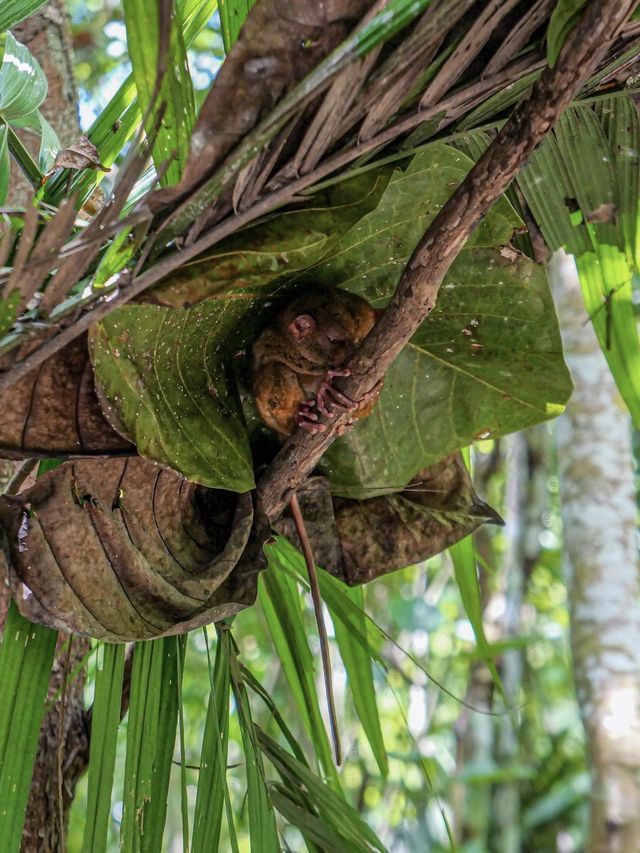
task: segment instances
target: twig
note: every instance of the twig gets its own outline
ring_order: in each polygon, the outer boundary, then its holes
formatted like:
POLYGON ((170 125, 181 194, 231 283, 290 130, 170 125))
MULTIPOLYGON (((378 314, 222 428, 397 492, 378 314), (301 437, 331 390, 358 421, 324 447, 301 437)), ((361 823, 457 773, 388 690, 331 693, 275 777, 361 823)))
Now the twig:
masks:
MULTIPOLYGON (((348 366, 352 375, 340 383, 340 389, 353 399, 359 399, 381 379, 389 366, 435 306, 441 282, 466 241, 480 220, 504 191, 539 143, 551 129, 608 48, 618 32, 638 4, 638 0, 591 0, 577 25, 564 44, 554 68, 547 68, 532 89, 530 97, 518 106, 502 130, 432 222, 409 260, 391 303, 348 366)), ((297 489, 336 437, 337 428, 345 418, 325 419, 326 432, 310 433, 299 429, 286 443, 259 483, 258 494, 263 510, 272 521, 282 512, 291 490, 297 489)))
POLYGON ((18 494, 23 484, 39 463, 39 459, 31 458, 33 459, 28 459, 19 466, 9 481, 5 490, 5 494, 12 495, 18 494))

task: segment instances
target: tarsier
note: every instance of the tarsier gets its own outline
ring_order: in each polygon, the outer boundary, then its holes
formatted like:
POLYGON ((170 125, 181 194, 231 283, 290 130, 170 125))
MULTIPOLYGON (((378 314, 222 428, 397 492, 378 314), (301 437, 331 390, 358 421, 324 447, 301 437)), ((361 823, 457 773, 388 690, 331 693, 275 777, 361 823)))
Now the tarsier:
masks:
MULTIPOLYGON (((367 301, 351 293, 331 288, 318 288, 295 299, 282 310, 256 340, 253 347, 253 389, 258 411, 264 422, 283 437, 291 435, 298 426, 316 432, 326 428, 319 420, 320 416, 347 412, 347 428, 357 419, 367 416, 373 409, 381 387, 380 382, 361 400, 355 402, 333 386, 333 379, 350 375, 346 366, 357 348, 374 326, 376 319, 375 311, 367 301)), ((290 505, 306 562, 321 646, 327 701, 337 763, 341 763, 340 747, 333 692, 328 644, 314 559, 297 498, 294 492, 290 505)))

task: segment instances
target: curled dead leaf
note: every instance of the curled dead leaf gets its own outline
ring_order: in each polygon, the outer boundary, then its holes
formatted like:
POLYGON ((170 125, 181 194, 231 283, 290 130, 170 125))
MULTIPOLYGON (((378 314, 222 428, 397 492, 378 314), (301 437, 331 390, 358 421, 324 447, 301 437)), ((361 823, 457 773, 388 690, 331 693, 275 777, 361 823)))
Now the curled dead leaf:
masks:
POLYGON ((23 616, 56 629, 113 641, 126 641, 178 634, 234 614, 254 602, 258 571, 262 568, 261 543, 265 537, 256 535, 251 495, 204 489, 177 475, 138 458, 123 460, 85 460, 70 462, 42 476, 33 487, 17 496, 0 497, 0 524, 4 532, 9 586, 23 616))
POLYGON ((77 170, 84 169, 91 169, 109 172, 110 168, 103 165, 100 161, 98 150, 94 144, 89 140, 87 136, 83 135, 79 140, 69 147, 59 150, 56 155, 54 163, 49 175, 58 169, 65 168, 77 170))
MULTIPOLYGON (((360 501, 329 496, 327 479, 319 477, 310 478, 298 495, 317 563, 351 586, 369 582, 388 573, 425 560, 439 553, 474 531, 483 523, 503 524, 502 518, 476 495, 468 472, 459 453, 454 453, 417 474, 404 490, 393 494, 360 501)), ((299 548, 299 542, 291 519, 285 517, 274 526, 299 548)))

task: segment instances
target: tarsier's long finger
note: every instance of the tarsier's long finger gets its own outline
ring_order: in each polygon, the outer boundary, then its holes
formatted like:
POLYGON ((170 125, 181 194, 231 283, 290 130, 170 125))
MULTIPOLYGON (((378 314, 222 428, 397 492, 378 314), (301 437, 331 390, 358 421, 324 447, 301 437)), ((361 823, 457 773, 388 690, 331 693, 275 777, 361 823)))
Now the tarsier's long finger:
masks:
POLYGON ((298 426, 311 432, 316 433, 325 431, 326 427, 325 425, 318 422, 318 414, 306 406, 302 406, 298 412, 296 418, 296 422, 298 426))
POLYGON ((383 381, 379 380, 371 389, 363 394, 362 398, 357 402, 356 407, 358 409, 364 408, 366 406, 374 399, 378 397, 383 386, 383 381))

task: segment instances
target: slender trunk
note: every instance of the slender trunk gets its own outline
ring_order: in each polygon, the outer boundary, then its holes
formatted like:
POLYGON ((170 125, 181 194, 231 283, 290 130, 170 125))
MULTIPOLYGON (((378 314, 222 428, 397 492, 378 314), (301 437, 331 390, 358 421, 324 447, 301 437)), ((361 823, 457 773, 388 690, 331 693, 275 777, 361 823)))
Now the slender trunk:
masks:
MULTIPOLYGON (((524 560, 525 524, 528 490, 528 457, 526 437, 522 432, 505 439, 507 476, 506 487, 506 529, 507 547, 503 568, 503 590, 504 612, 501 628, 502 639, 508 640, 520 635, 520 619, 524 582, 524 560)), ((510 780, 497 785, 494 802, 495 849, 500 853, 517 853, 521 849, 520 820, 520 795, 518 780, 510 780)), ((500 670, 507 700, 514 708, 519 705, 522 687, 523 662, 521 649, 510 649, 503 653, 500 670)), ((513 766, 519 759, 518 735, 511 716, 507 715, 499 719, 496 746, 496 760, 500 766, 513 766)))
POLYGON ((571 628, 576 688, 585 730, 592 783, 590 830, 590 848, 594 853, 640 851, 640 581, 636 537, 636 507, 631 440, 631 425, 593 331, 588 322, 572 257, 556 252, 549 268, 562 330, 566 358, 576 387, 565 414, 557 420, 557 443, 562 504, 566 574, 571 613, 571 628))

